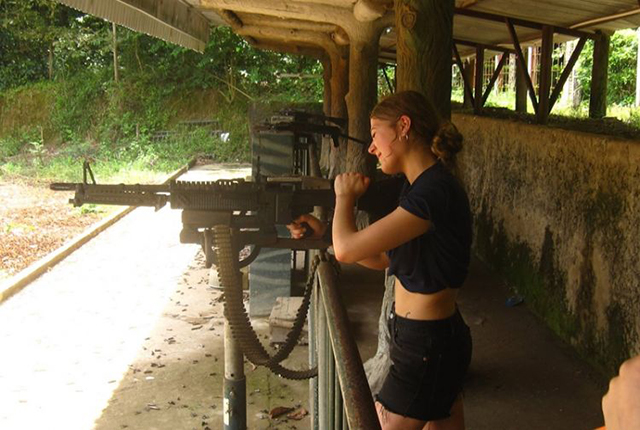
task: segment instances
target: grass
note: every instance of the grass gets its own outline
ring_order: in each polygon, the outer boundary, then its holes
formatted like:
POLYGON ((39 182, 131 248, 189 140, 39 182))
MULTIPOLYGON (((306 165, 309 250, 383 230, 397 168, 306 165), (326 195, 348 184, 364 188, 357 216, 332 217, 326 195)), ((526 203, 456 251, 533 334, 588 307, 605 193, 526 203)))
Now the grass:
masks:
MULTIPOLYGON (((607 117, 615 118, 639 129, 640 129, 640 107, 613 105, 607 107, 607 117)), ((554 106, 552 114, 564 116, 572 118, 589 118, 589 109, 588 100, 581 103, 577 106, 573 106, 569 104, 563 103, 561 96, 554 106)), ((513 91, 498 92, 494 89, 490 94, 484 106, 503 108, 514 110, 515 106, 515 95, 513 91)), ((463 103, 463 91, 461 87, 454 87, 452 90, 452 101, 463 103)), ((527 99, 528 108, 527 112, 533 114, 534 110, 530 99, 527 99)))
MULTIPOLYGON (((153 182, 170 172, 182 166, 195 155, 208 155, 223 161, 241 159, 242 154, 235 154, 218 138, 209 136, 204 129, 168 140, 153 142, 147 138, 135 139, 125 144, 101 144, 85 141, 68 144, 60 147, 46 147, 37 141, 32 144, 24 144, 17 154, 4 158, 4 163, 0 158, 0 178, 7 180, 22 180, 40 183, 51 182, 80 182, 82 178, 82 162, 87 159, 91 161, 94 174, 98 183, 116 182, 143 183, 153 182)), ((4 146, 6 142, 0 141, 0 146, 4 146)))

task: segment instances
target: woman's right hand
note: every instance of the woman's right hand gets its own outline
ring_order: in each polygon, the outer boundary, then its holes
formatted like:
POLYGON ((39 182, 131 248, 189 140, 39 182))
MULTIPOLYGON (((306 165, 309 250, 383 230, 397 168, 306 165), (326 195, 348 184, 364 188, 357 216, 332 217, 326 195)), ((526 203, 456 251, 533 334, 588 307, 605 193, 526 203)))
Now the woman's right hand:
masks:
POLYGON ((305 214, 300 216, 291 223, 286 226, 290 232, 291 236, 296 239, 299 239, 303 237, 307 231, 307 227, 302 223, 306 223, 314 232, 307 238, 321 239, 322 238, 327 229, 327 225, 312 215, 308 214, 305 214))

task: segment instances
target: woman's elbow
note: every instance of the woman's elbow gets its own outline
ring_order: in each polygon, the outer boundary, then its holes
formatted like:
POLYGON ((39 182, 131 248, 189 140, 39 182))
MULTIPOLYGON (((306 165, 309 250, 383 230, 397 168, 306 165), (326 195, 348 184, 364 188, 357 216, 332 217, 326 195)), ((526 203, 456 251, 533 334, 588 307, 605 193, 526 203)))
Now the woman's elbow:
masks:
POLYGON ((336 246, 334 243, 334 250, 335 258, 340 262, 350 264, 356 263, 358 260, 356 254, 350 250, 346 247, 342 246, 336 246))

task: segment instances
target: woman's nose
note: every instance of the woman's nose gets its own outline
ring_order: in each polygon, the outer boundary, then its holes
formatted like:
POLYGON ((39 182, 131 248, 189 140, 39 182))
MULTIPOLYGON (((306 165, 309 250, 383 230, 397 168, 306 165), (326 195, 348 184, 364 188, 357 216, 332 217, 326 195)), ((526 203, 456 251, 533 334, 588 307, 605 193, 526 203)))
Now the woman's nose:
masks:
POLYGON ((368 153, 373 154, 371 155, 375 155, 374 152, 375 146, 373 141, 372 141, 368 148, 368 153))

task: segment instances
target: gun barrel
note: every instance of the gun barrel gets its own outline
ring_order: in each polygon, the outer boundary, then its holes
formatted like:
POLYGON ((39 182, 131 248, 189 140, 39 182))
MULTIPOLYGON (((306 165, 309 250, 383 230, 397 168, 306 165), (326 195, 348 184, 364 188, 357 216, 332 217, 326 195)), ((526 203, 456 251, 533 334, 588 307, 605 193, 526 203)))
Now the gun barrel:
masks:
POLYGON ((77 185, 81 185, 80 184, 74 183, 54 183, 50 184, 50 189, 56 191, 74 191, 77 189, 77 185))

